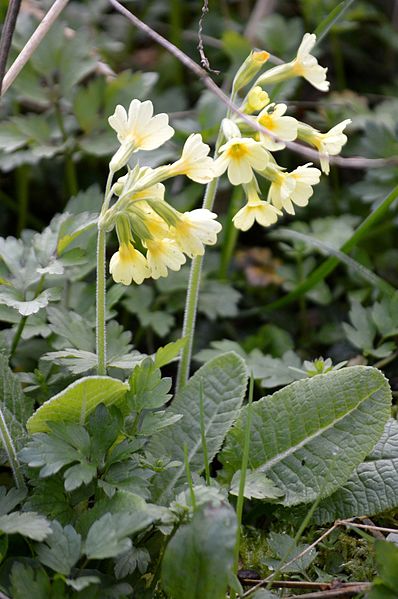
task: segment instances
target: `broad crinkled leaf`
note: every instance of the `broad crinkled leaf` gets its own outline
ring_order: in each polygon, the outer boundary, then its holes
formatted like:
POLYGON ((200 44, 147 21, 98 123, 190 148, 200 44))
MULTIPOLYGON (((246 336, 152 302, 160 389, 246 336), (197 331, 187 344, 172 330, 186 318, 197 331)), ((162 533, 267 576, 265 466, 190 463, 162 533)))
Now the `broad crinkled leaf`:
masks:
POLYGON ((314 515, 314 520, 319 523, 333 522, 336 518, 348 518, 365 515, 371 516, 384 511, 396 508, 398 504, 398 422, 391 418, 386 424, 383 435, 365 461, 360 464, 345 484, 330 496, 322 500, 314 515))
POLYGON ((38 569, 34 569, 28 565, 17 562, 12 566, 10 579, 12 595, 13 599, 42 599, 51 596, 51 583, 46 573, 43 568, 38 569))
POLYGON ((227 503, 217 507, 209 503, 196 511, 191 522, 180 527, 167 545, 163 560, 161 576, 162 584, 168 595, 176 599, 224 599, 232 570, 237 527, 236 516, 232 508, 227 503))
MULTIPOLYGON (((371 367, 356 366, 297 381, 268 397, 263 398, 253 404, 249 461, 251 469, 263 472, 285 493, 282 503, 287 506, 313 501, 320 495, 327 496, 347 481, 353 471, 373 448, 382 433, 390 413, 391 393, 387 380, 381 372, 371 367)), ((224 466, 226 475, 230 478, 241 466, 245 427, 246 409, 243 408, 240 418, 227 435, 225 446, 219 457, 224 466)))
POLYGON ((128 389, 128 385, 119 380, 104 376, 93 376, 91 377, 84 377, 75 382, 43 404, 29 419, 27 423, 27 427, 30 433, 50 431, 47 422, 52 421, 83 423, 101 402, 106 406, 117 405, 122 402, 128 389))
POLYGON ((163 503, 174 496, 180 490, 185 480, 184 445, 187 446, 189 463, 192 472, 200 473, 204 468, 204 460, 201 439, 200 416, 200 398, 203 393, 204 428, 207 444, 208 458, 210 462, 219 450, 228 431, 236 418, 246 390, 247 376, 244 362, 239 356, 231 352, 215 358, 203 366, 196 372, 166 411, 167 415, 182 414, 183 418, 173 425, 153 436, 149 444, 148 450, 155 457, 168 456, 181 462, 180 466, 161 472, 154 480, 154 495, 159 503, 163 503))

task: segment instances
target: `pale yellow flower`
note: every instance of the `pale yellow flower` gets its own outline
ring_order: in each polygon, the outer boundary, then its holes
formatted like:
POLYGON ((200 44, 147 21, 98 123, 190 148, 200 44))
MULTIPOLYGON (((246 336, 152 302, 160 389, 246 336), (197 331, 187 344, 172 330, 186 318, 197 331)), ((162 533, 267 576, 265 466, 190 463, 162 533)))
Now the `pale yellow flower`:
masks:
POLYGON ((179 220, 174 227, 171 228, 171 233, 181 251, 191 258, 199 255, 203 255, 205 250, 204 245, 214 245, 217 240, 217 235, 222 228, 220 223, 214 220, 218 215, 206 209, 195 209, 195 210, 181 214, 179 220))
POLYGON ((313 195, 312 186, 319 183, 321 174, 320 170, 311 166, 311 163, 299 167, 290 173, 274 169, 271 176, 272 180, 268 195, 268 199, 277 209, 283 209, 290 214, 295 214, 294 204, 300 207, 307 206, 309 198, 313 195))
POLYGON ((244 183, 249 183, 253 176, 253 170, 261 171, 265 168, 269 160, 269 156, 266 150, 262 147, 261 143, 257 142, 251 138, 242 138, 238 137, 228 140, 220 149, 221 155, 215 160, 215 171, 218 176, 222 175, 228 168, 228 177, 232 185, 238 185, 244 183))
POLYGON ((146 258, 129 242, 127 243, 121 243, 119 249, 111 258, 109 268, 111 275, 116 283, 121 283, 125 285, 130 285, 133 280, 136 284, 141 284, 145 278, 149 277, 151 273, 146 258))
POLYGON ((182 153, 181 158, 169 167, 170 176, 180 175, 182 174, 196 182, 201 183, 209 183, 214 177, 213 168, 214 160, 208 156, 210 149, 209 145, 203 143, 201 134, 191 134, 185 142, 182 153))
POLYGON ((293 62, 293 69, 296 74, 303 77, 317 89, 325 92, 329 90, 330 83, 326 80, 327 73, 327 69, 318 64, 317 60, 311 53, 311 51, 315 45, 316 41, 316 35, 312 34, 306 33, 303 38, 298 50, 296 59, 293 62))
POLYGON ((247 204, 238 211, 233 218, 233 222, 235 227, 243 231, 246 231, 253 226, 254 222, 256 221, 263 226, 269 226, 277 222, 278 215, 283 215, 281 211, 273 206, 270 202, 261 200, 257 192, 255 181, 248 185, 244 187, 247 194, 247 204))
POLYGON ((266 72, 257 79, 256 85, 261 85, 279 82, 291 78, 299 76, 303 77, 317 89, 324 92, 328 91, 330 83, 326 80, 327 72, 327 68, 322 67, 318 62, 315 56, 310 53, 316 42, 316 38, 315 34, 306 33, 299 47, 296 58, 292 61, 272 68, 266 72))
POLYGON ((153 105, 150 100, 142 102, 135 98, 129 105, 128 114, 122 105, 117 105, 114 114, 109 117, 108 121, 111 127, 116 131, 118 139, 121 145, 119 149, 113 157, 110 164, 110 170, 115 171, 125 166, 133 153, 138 150, 153 150, 159 147, 174 135, 174 129, 168 125, 169 118, 167 114, 163 113, 153 116, 153 105))
POLYGON ((287 104, 277 104, 272 103, 261 111, 257 118, 257 122, 279 138, 279 140, 273 139, 270 135, 260 132, 260 139, 262 143, 268 150, 273 151, 285 148, 283 141, 293 141, 297 136, 297 130, 298 124, 295 118, 288 116, 284 116, 287 109, 287 104))
POLYGON ((147 248, 147 259, 151 274, 150 276, 154 279, 168 276, 168 269, 175 271, 180 270, 181 266, 186 262, 186 258, 179 248, 174 240, 165 238, 166 239, 146 239, 145 244, 147 248))
POLYGON ((322 133, 305 124, 300 124, 299 131, 299 137, 305 141, 318 149, 320 162, 322 171, 326 174, 329 174, 330 170, 329 161, 329 156, 338 155, 347 141, 347 136, 343 132, 347 125, 351 123, 351 119, 347 119, 332 127, 327 133, 322 133))

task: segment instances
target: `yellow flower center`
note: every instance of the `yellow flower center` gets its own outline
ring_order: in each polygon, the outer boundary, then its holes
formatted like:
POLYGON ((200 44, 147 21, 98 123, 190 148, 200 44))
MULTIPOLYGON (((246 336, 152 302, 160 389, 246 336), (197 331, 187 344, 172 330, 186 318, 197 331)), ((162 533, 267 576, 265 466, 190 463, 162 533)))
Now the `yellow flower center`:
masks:
POLYGON ((262 126, 271 131, 275 130, 275 123, 273 118, 272 115, 266 114, 264 114, 259 120, 259 122, 262 126))
POLYGON ((245 155, 249 154, 249 151, 245 144, 237 143, 233 145, 227 150, 227 154, 231 159, 235 160, 239 160, 242 159, 245 155))

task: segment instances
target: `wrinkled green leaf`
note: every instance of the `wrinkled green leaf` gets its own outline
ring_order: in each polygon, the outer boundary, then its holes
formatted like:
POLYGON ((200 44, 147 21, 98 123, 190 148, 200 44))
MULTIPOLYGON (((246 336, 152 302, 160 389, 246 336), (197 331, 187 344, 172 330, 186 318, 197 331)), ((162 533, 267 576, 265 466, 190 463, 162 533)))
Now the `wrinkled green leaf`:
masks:
MULTIPOLYGON (((251 469, 265 473, 286 494, 280 503, 291 505, 313 501, 320 495, 327 496, 347 481, 353 471, 371 450, 381 435, 390 413, 391 392, 387 381, 381 372, 369 367, 356 366, 298 381, 273 394, 254 403, 252 407, 253 412, 249 462, 251 469)), ((220 455, 226 473, 230 478, 240 468, 245 428, 246 408, 242 408, 241 417, 227 435, 225 446, 220 455)))

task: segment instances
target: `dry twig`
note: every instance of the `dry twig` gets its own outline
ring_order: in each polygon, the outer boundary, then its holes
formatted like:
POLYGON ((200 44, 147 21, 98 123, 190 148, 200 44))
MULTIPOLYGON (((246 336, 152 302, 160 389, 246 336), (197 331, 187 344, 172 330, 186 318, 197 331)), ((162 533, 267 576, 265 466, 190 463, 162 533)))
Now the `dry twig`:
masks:
POLYGON ((203 4, 201 12, 201 16, 199 20, 198 27, 198 43, 197 47, 201 60, 201 64, 205 69, 218 75, 220 71, 212 69, 208 60, 205 54, 204 47, 203 38, 202 33, 203 35, 203 24, 205 16, 209 11, 208 0, 203 0, 203 4))
POLYGON ((19 13, 21 2, 21 0, 10 0, 2 30, 0 44, 0 95, 1 93, 6 65, 10 50, 13 36, 15 30, 16 22, 19 13))
POLYGON ((62 11, 67 5, 69 0, 55 0, 54 4, 51 7, 28 41, 11 66, 4 77, 1 95, 2 95, 7 91, 22 69, 31 57, 36 49, 42 41, 62 11))

